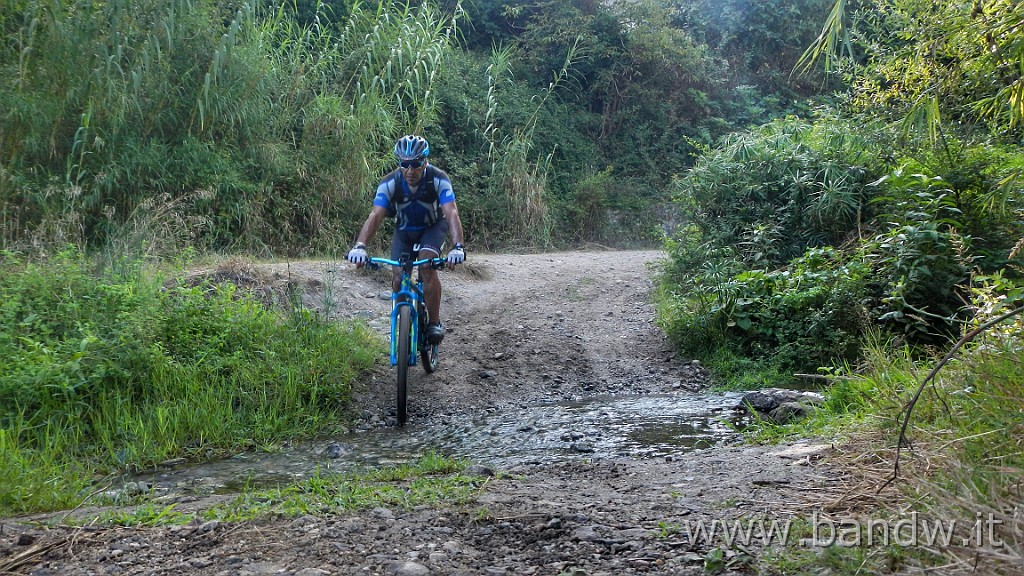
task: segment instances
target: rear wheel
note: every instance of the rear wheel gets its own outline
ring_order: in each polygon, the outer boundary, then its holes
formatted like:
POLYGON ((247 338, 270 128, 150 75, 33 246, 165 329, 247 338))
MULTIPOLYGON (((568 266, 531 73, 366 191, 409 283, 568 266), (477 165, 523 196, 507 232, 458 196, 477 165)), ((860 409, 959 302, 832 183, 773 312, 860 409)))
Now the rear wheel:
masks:
POLYGON ((400 425, 404 425, 408 417, 407 406, 407 385, 411 340, 411 307, 402 305, 399 309, 398 317, 397 368, 397 418, 400 425))
POLYGON ((437 368, 439 356, 438 353, 439 345, 428 342, 426 335, 428 320, 424 304, 421 301, 418 308, 419 312, 419 330, 420 354, 423 366, 427 373, 433 373, 437 368))

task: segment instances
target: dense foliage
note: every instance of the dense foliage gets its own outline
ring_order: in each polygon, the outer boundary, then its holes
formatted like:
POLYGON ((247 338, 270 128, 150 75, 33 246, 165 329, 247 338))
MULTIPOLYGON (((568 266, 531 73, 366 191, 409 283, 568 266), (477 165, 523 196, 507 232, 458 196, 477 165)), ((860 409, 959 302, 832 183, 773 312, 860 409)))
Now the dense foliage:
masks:
POLYGON ((383 153, 397 132, 421 128, 434 109, 430 86, 450 48, 451 21, 432 10, 391 7, 375 10, 354 6, 347 20, 336 26, 298 26, 287 12, 266 6, 209 1, 161 0, 96 2, 4 0, 4 48, 0 55, 2 130, 0 134, 0 195, 4 244, 71 242, 83 246, 138 250, 140 242, 160 241, 159 252, 185 245, 272 253, 329 247, 364 214, 365 198, 382 169, 383 153))
POLYGON ((740 2, 559 2, 536 0, 421 3, 301 2, 292 3, 168 0, 92 2, 73 0, 0 0, 4 37, 0 52, 0 233, 3 247, 76 245, 125 251, 169 252, 183 246, 275 254, 324 253, 346 247, 366 212, 375 180, 387 170, 389 144, 402 132, 422 132, 432 140, 435 160, 452 175, 464 209, 469 243, 479 248, 581 244, 650 245, 659 241, 672 177, 689 166, 696 148, 731 130, 806 107, 803 98, 823 87, 819 81, 787 77, 794 55, 812 41, 828 0, 805 0, 793 6, 740 2), (765 41, 773 47, 770 58, 762 57, 765 41))
POLYGON ((953 520, 959 528, 950 546, 838 546, 814 551, 790 549, 778 559, 783 573, 858 572, 1014 573, 1021 566, 1019 484, 1021 473, 1020 412, 1024 389, 1020 358, 1024 287, 1024 203, 1021 107, 1024 7, 1018 2, 997 0, 963 3, 908 0, 836 1, 823 30, 801 61, 801 66, 819 64, 844 77, 850 89, 830 112, 777 121, 733 135, 707 150, 679 182, 677 200, 684 222, 669 242, 670 259, 662 287, 660 319, 682 348, 710 363, 721 380, 737 387, 794 384, 794 373, 809 372, 825 393, 826 403, 810 420, 787 427, 762 423, 763 434, 868 435, 867 446, 853 446, 850 470, 875 495, 887 486, 888 496, 870 514, 953 520), (990 521, 989 541, 959 547, 980 517, 990 521), (891 469, 893 445, 905 448, 902 464, 891 469), (937 362, 934 350, 946 350, 958 337, 947 362, 937 362), (880 472, 865 470, 864 462, 882 463, 880 472))
MULTIPOLYGON (((727 371, 743 359, 759 359, 770 383, 841 362, 857 362, 867 330, 881 329, 916 345, 940 343, 957 334, 974 313, 968 305, 973 285, 993 274, 1012 279, 1021 273, 1020 241, 1024 235, 1024 191, 1019 182, 1024 156, 1017 142, 1021 129, 1011 106, 1015 76, 1002 74, 1016 45, 1005 37, 1005 26, 1024 17, 1019 6, 996 2, 977 12, 963 6, 943 5, 945 19, 936 20, 930 8, 911 1, 865 3, 848 17, 860 25, 842 66, 852 87, 850 99, 832 112, 782 120, 730 136, 705 152, 679 183, 677 203, 687 224, 670 240, 671 263, 667 270, 662 320, 683 348, 694 354, 714 354, 727 371), (986 42, 996 53, 985 54, 969 24, 992 27, 986 42), (948 67, 959 71, 957 78, 989 78, 986 82, 958 82, 946 75, 948 67), (935 47, 941 46, 942 67, 936 67, 935 47)), ((828 40, 828 27, 819 42, 828 40)))

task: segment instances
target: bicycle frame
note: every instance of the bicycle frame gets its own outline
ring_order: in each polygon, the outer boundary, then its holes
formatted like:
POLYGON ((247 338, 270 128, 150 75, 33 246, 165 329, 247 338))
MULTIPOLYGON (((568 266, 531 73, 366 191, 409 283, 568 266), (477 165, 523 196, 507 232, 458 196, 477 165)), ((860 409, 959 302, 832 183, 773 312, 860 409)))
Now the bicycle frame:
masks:
POLYGON ((367 266, 372 269, 379 269, 383 264, 402 268, 399 291, 392 293, 393 308, 390 318, 390 364, 395 367, 398 363, 398 349, 397 326, 400 308, 409 306, 411 314, 411 339, 408 362, 409 367, 416 365, 419 352, 420 337, 419 330, 420 325, 418 308, 417 304, 423 299, 422 280, 418 278, 414 281, 412 275, 413 269, 423 265, 429 265, 435 268, 441 268, 446 261, 442 258, 432 258, 413 260, 404 253, 399 261, 382 258, 369 258, 367 266))

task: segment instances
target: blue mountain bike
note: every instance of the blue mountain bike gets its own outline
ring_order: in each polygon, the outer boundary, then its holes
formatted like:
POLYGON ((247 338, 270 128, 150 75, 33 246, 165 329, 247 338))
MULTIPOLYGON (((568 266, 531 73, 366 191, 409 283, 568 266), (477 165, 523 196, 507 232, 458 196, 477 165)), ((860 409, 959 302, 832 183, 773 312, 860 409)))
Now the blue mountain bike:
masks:
POLYGON ((391 365, 397 367, 397 417, 399 425, 403 425, 407 420, 408 387, 407 383, 409 366, 416 366, 418 356, 422 359, 423 367, 427 373, 433 373, 437 369, 440 345, 427 341, 426 330, 429 319, 424 299, 422 281, 419 275, 413 280, 413 269, 425 265, 438 269, 445 268, 446 260, 442 258, 432 258, 415 260, 408 254, 402 254, 399 261, 380 258, 370 258, 367 263, 368 268, 376 270, 383 266, 396 266, 401 268, 400 290, 392 294, 393 309, 391 314, 390 357, 391 365))

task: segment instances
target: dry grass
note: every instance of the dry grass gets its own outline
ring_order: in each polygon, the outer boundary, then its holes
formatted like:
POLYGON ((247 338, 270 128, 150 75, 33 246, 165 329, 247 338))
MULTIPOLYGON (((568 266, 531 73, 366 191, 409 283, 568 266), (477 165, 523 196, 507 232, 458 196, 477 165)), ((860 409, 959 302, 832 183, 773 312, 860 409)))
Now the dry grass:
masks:
POLYGON ((790 512, 806 516, 815 511, 821 519, 835 520, 864 518, 883 519, 892 522, 915 515, 919 523, 956 525, 948 544, 920 542, 920 549, 944 560, 939 566, 908 565, 903 571, 910 573, 925 572, 942 576, 979 575, 1024 575, 1024 482, 1024 471, 1008 467, 995 470, 996 475, 978 476, 977 470, 950 456, 949 442, 936 438, 916 443, 912 450, 904 449, 899 478, 892 483, 896 453, 893 440, 874 429, 836 448, 829 459, 832 470, 838 472, 837 477, 811 490, 802 490, 790 512), (991 478, 981 482, 977 478, 991 478))
POLYGON ((288 272, 270 271, 248 259, 233 257, 222 261, 212 266, 189 271, 183 279, 172 281, 176 284, 191 287, 229 283, 240 289, 244 293, 251 295, 266 307, 285 307, 295 295, 316 291, 323 285, 319 280, 297 276, 288 272))
MULTIPOLYGON (((897 486, 883 487, 892 474, 895 449, 886 447, 890 442, 876 430, 850 440, 834 449, 829 459, 829 466, 837 475, 814 490, 801 492, 797 506, 799 512, 817 511, 821 514, 849 517, 874 514, 881 510, 895 510, 908 504, 908 499, 897 486)), ((917 464, 912 461, 909 466, 913 467, 917 464)))

